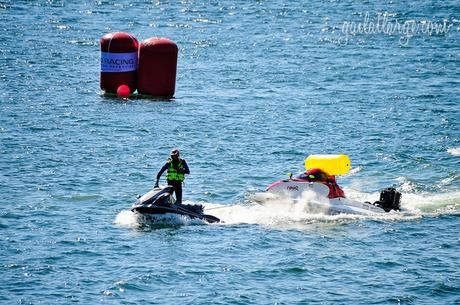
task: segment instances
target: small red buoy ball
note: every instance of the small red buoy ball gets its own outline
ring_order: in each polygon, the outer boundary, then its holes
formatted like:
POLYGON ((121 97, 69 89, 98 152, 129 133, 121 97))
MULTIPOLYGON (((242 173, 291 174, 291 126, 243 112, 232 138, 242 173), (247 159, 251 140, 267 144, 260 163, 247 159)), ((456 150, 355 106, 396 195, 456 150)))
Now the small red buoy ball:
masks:
POLYGON ((138 50, 139 44, 136 38, 131 34, 123 32, 116 32, 112 33, 109 33, 103 36, 100 41, 101 53, 101 62, 100 85, 101 89, 108 93, 117 93, 119 86, 126 85, 130 89, 130 93, 134 92, 137 87, 137 76, 138 50))
POLYGON ((140 94, 144 94, 156 96, 173 96, 175 91, 176 74, 178 50, 177 44, 167 38, 158 38, 154 37, 145 40, 141 43, 139 51, 138 82, 138 91, 140 94))
POLYGON ((126 85, 122 85, 117 88, 117 96, 123 98, 128 98, 131 92, 130 87, 126 85))

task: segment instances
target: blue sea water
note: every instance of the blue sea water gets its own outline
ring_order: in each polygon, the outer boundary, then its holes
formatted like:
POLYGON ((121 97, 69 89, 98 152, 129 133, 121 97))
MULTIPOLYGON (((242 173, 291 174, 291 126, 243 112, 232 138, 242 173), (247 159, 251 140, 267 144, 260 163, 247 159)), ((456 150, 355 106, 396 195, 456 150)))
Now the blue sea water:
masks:
POLYGON ((0 1, 0 304, 460 304, 460 103, 460 13, 458 1, 304 1, 59 1, 0 1), (376 200, 379 190, 392 185, 402 192, 402 212, 378 217, 314 215, 291 204, 260 206, 251 201, 251 195, 263 191, 268 184, 285 177, 286 173, 302 171, 305 156, 319 153, 347 153, 353 162, 352 174, 337 178, 349 197, 364 200, 376 200), (99 89, 99 38, 112 31, 128 31, 141 40, 155 36, 171 38, 180 46, 175 99, 167 100, 129 98, 125 100, 104 96, 99 89), (191 170, 184 187, 185 202, 204 204, 208 213, 220 217, 225 223, 209 225, 180 217, 165 217, 160 223, 141 222, 129 210, 137 195, 150 190, 157 172, 173 147, 179 147, 191 170))

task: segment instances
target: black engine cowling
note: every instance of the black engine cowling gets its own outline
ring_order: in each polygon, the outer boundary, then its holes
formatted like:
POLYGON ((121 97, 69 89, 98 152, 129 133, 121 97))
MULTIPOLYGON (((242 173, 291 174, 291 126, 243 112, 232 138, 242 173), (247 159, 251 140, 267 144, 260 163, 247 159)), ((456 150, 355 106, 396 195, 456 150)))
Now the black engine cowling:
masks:
POLYGON ((401 193, 395 190, 397 189, 393 188, 387 188, 383 190, 382 190, 380 194, 380 200, 373 203, 375 205, 382 208, 383 209, 387 212, 388 212, 392 210, 399 211, 400 209, 400 205, 401 193))

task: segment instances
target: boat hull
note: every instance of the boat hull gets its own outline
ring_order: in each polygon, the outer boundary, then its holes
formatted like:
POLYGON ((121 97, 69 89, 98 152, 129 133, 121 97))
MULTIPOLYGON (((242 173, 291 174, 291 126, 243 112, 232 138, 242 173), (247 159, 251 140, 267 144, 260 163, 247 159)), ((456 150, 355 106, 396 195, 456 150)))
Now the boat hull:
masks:
POLYGON ((131 211, 145 215, 172 214, 183 215, 193 219, 200 219, 210 223, 221 222, 218 218, 211 215, 204 214, 202 205, 190 205, 176 204, 174 198, 171 194, 173 189, 170 185, 162 188, 156 188, 139 197, 138 201, 132 206, 131 211))
POLYGON ((280 181, 268 186, 267 193, 271 195, 271 199, 280 199, 289 198, 298 203, 307 203, 312 212, 318 212, 330 215, 345 214, 368 215, 382 214, 386 213, 383 209, 367 202, 361 202, 344 197, 328 198, 329 191, 329 187, 321 183, 314 182, 288 181, 280 181))

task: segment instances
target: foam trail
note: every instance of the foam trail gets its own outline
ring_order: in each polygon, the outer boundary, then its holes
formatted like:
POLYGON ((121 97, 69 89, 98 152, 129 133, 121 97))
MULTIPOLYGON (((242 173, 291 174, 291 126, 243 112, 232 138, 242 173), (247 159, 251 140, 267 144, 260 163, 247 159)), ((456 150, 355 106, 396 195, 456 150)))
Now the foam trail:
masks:
POLYGON ((350 170, 348 174, 349 175, 351 175, 361 172, 363 168, 360 164, 358 167, 352 168, 350 170))
MULTIPOLYGON (((396 221, 408 221, 426 216, 439 215, 460 212, 460 192, 455 192, 440 194, 420 194, 402 193, 401 212, 393 212, 368 216, 347 214, 335 215, 327 215, 313 204, 327 198, 319 198, 313 193, 305 192, 300 199, 295 201, 288 198, 278 199, 272 196, 264 196, 263 193, 249 195, 250 200, 250 204, 239 204, 231 206, 224 206, 220 209, 217 208, 209 212, 218 217, 227 224, 258 224, 267 226, 300 227, 316 222, 340 222, 349 220, 366 219, 370 219, 396 221)), ((352 189, 345 189, 348 198, 363 202, 367 201, 372 202, 377 201, 381 192, 369 193, 358 192, 352 189)), ((214 208, 218 205, 213 205, 214 208)))
MULTIPOLYGON (((314 204, 328 199, 319 197, 313 192, 307 191, 297 200, 286 198, 279 198, 263 193, 249 194, 249 203, 231 205, 200 202, 204 207, 204 212, 222 219, 221 225, 248 224, 256 224, 269 227, 303 229, 308 225, 315 223, 339 223, 361 219, 370 219, 394 221, 408 221, 426 216, 439 215, 453 213, 460 213, 460 192, 454 192, 438 194, 418 194, 402 192, 401 212, 394 212, 369 216, 347 214, 335 215, 328 215, 314 204)), ((189 225, 202 225, 207 223, 201 220, 191 219, 185 216, 172 214, 160 215, 145 218, 125 209, 117 215, 114 224, 121 226, 138 228, 147 225, 157 224, 166 226, 189 225)), ((363 202, 366 201, 373 202, 379 199, 380 192, 368 193, 360 192, 353 189, 345 189, 348 198, 363 202)), ((186 202, 192 204, 195 202, 186 202)))
POLYGON ((444 179, 443 179, 439 182, 439 186, 446 186, 451 185, 453 181, 458 180, 456 179, 460 178, 460 173, 455 173, 444 179))
POLYGON ((460 148, 458 147, 456 148, 449 148, 448 147, 447 152, 450 154, 454 156, 460 156, 460 148))
POLYGON ((403 194, 404 198, 402 208, 412 211, 424 213, 429 214, 435 214, 460 213, 460 192, 451 192, 453 193, 430 194, 403 194))
POLYGON ((114 224, 121 226, 130 227, 138 227, 139 225, 138 220, 136 214, 129 210, 124 210, 117 214, 117 215, 114 221, 114 224))
POLYGON ((207 224, 203 220, 197 219, 191 219, 187 216, 175 214, 169 214, 147 215, 146 216, 140 215, 129 210, 122 210, 116 217, 113 223, 119 226, 134 228, 138 228, 146 225, 148 226, 153 224, 160 225, 170 226, 185 225, 198 225, 207 224))
POLYGON ((399 187, 400 191, 405 192, 414 192, 418 187, 418 185, 411 181, 406 177, 401 176, 401 177, 396 178, 400 186, 399 187))
POLYGON ((267 196, 267 200, 261 204, 253 202, 252 204, 239 204, 220 209, 216 209, 212 211, 213 215, 218 217, 227 224, 258 224, 273 227, 298 227, 306 224, 310 224, 318 221, 323 222, 337 221, 343 219, 358 219, 363 217, 358 215, 327 215, 315 205, 311 203, 329 199, 318 197, 313 191, 308 191, 303 193, 299 200, 295 200, 288 198, 278 198, 267 196))
MULTIPOLYGON (((401 210, 413 213, 436 213, 441 214, 443 213, 460 212, 460 191, 437 194, 429 193, 419 193, 421 194, 410 193, 410 191, 414 189, 414 186, 408 182, 407 184, 402 186, 401 210)), ((364 193, 351 189, 345 189, 348 198, 357 200, 362 202, 366 201, 373 202, 379 198, 379 192, 373 193, 364 193)))

